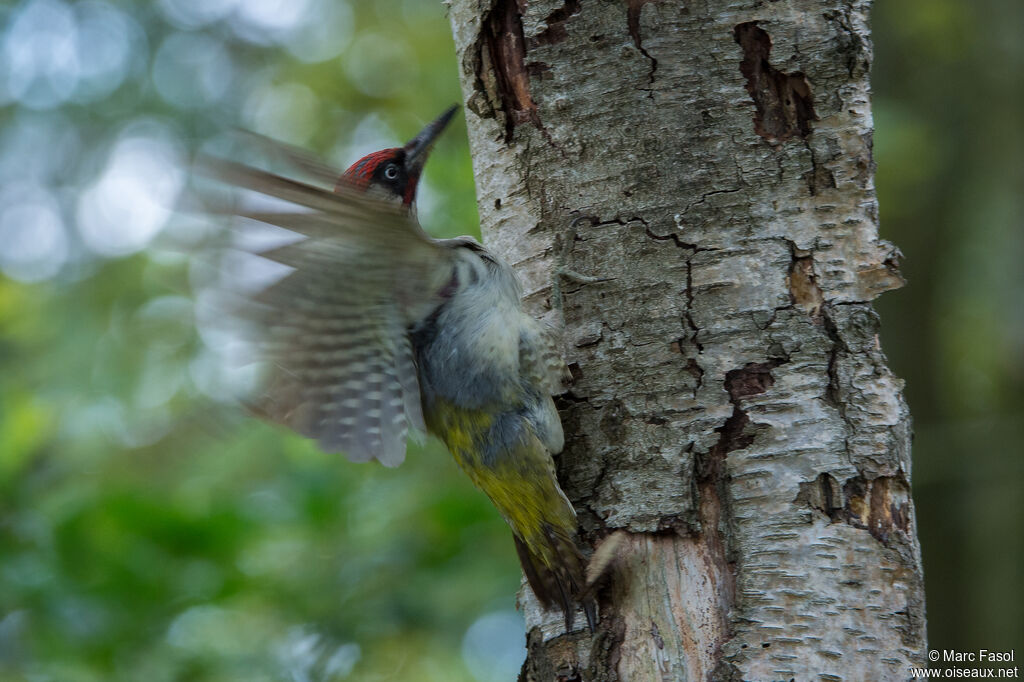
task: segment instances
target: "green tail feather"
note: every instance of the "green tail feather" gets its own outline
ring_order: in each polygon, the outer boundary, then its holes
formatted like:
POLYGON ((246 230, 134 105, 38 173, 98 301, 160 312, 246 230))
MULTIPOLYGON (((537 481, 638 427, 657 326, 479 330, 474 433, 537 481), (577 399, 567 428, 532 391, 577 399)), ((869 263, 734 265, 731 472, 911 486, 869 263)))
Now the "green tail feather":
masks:
POLYGON ((547 562, 539 555, 533 552, 518 535, 514 535, 515 545, 524 573, 533 592, 543 607, 547 609, 558 607, 563 610, 566 632, 572 632, 577 604, 583 608, 590 632, 594 632, 597 624, 596 604, 591 596, 585 596, 584 561, 573 539, 564 536, 545 524, 544 529, 544 548, 551 561, 547 562))

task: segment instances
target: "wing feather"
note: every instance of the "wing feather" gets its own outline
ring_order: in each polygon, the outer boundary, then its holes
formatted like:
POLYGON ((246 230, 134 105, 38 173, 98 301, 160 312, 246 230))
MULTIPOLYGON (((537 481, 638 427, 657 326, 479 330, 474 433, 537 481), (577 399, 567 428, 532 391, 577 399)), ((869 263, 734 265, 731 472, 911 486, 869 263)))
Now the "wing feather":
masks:
POLYGON ((563 393, 571 378, 569 371, 561 355, 556 334, 550 329, 523 313, 519 343, 520 368, 531 386, 543 392, 535 401, 527 416, 537 436, 551 454, 560 453, 564 445, 564 435, 560 417, 551 396, 563 393))
MULTIPOLYGON (((330 191, 245 165, 218 159, 201 161, 201 170, 231 185, 292 204, 296 210, 252 211, 234 208, 244 225, 255 220, 294 232, 299 240, 256 253, 263 258, 293 268, 281 280, 247 296, 243 313, 255 335, 255 345, 268 370, 266 380, 254 401, 254 408, 264 416, 314 439, 327 451, 343 451, 355 462, 375 459, 388 466, 397 466, 404 458, 407 433, 425 431, 415 361, 408 329, 431 313, 441 303, 440 292, 451 276, 451 253, 426 235, 407 210, 353 190, 330 191)), ((321 178, 329 174, 324 168, 311 166, 321 178)))

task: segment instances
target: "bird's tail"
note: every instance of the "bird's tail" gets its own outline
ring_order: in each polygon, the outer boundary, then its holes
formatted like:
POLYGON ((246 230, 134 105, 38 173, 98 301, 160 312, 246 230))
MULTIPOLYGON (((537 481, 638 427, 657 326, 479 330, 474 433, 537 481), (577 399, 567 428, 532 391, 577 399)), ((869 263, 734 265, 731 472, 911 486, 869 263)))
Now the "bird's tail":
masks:
POLYGON ((458 409, 446 401, 436 400, 426 404, 425 415, 429 429, 443 439, 459 464, 477 487, 487 494, 513 531, 520 561, 531 588, 541 605, 547 608, 559 607, 563 610, 567 631, 571 631, 577 606, 582 606, 591 630, 596 628, 596 607, 587 587, 586 564, 575 541, 577 522, 573 507, 559 486, 551 455, 524 419, 516 413, 494 416, 479 410, 458 409))
POLYGON ((590 632, 594 631, 597 623, 596 604, 586 587, 585 572, 585 562, 573 537, 545 523, 529 544, 516 532, 514 536, 516 549, 525 575, 533 592, 543 607, 549 609, 557 607, 563 611, 567 633, 572 631, 577 604, 583 609, 590 632))

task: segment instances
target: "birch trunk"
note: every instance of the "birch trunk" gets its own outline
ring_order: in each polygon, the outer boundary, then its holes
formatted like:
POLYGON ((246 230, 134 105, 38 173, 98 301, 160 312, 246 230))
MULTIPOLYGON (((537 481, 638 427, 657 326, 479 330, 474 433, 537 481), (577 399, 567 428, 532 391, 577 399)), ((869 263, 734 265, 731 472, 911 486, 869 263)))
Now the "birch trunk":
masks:
POLYGON ((561 406, 568 445, 557 461, 563 487, 577 508, 584 540, 592 547, 617 528, 628 533, 599 597, 601 623, 598 633, 563 633, 560 614, 541 612, 527 589, 520 594, 529 636, 522 680, 907 680, 910 665, 924 665, 925 633, 923 583, 910 490, 910 420, 899 382, 885 365, 871 299, 901 285, 897 249, 878 238, 868 74, 872 54, 864 0, 789 0, 719 3, 655 0, 451 0, 450 11, 463 85, 484 241, 518 269, 531 311, 565 326, 565 352, 576 381, 561 406), (605 279, 591 284, 555 276, 558 267, 605 279))

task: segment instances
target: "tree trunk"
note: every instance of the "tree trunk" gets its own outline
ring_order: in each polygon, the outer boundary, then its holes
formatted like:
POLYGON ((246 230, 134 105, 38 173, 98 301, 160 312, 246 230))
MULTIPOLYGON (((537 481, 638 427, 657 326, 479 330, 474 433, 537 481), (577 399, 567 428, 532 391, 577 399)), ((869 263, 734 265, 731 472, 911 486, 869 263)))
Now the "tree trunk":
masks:
POLYGON ((561 405, 568 445, 557 461, 563 488, 578 510, 582 537, 592 548, 616 528, 627 532, 599 596, 599 631, 564 633, 560 614, 541 612, 527 589, 520 593, 529 635, 522 680, 888 680, 909 678, 908 667, 925 663, 924 585, 910 491, 910 421, 899 382, 886 367, 871 299, 901 284, 895 247, 878 239, 868 75, 871 53, 867 3, 860 0, 785 0, 718 5, 662 0, 452 0, 450 9, 463 86, 484 241, 518 269, 531 311, 565 326, 565 352, 576 381, 561 405), (558 267, 607 280, 556 278, 558 267))

